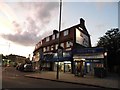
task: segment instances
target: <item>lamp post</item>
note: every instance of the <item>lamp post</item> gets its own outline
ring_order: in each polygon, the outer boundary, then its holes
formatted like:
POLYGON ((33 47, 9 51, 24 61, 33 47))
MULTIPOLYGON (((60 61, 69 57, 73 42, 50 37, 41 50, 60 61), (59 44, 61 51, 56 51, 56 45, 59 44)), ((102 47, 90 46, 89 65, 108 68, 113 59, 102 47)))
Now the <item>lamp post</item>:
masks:
POLYGON ((61 24, 61 16, 62 4, 62 0, 60 0, 60 8, 59 21, 59 32, 58 45, 58 52, 57 50, 58 57, 57 66, 57 70, 56 79, 59 79, 59 60, 61 51, 60 48, 60 36, 61 24))
POLYGON ((106 66, 105 66, 107 69, 107 52, 104 53, 105 58, 105 62, 106 66))
POLYGON ((108 69, 107 60, 107 54, 109 53, 105 52, 104 54, 105 62, 106 66, 105 64, 106 71, 106 75, 108 73, 108 69))

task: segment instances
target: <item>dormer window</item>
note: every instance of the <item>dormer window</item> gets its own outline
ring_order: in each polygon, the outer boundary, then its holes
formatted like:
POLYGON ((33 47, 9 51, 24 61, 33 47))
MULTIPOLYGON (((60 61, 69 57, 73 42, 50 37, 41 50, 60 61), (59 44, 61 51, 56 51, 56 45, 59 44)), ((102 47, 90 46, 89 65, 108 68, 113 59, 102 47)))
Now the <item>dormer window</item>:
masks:
POLYGON ((46 43, 47 42, 50 40, 48 36, 46 39, 46 43))
POLYGON ((65 31, 64 32, 64 36, 68 35, 68 30, 67 30, 65 31))
POLYGON ((56 39, 55 38, 55 35, 52 35, 52 40, 56 39))
POLYGON ((56 36, 56 38, 59 38, 59 33, 57 33, 56 36))

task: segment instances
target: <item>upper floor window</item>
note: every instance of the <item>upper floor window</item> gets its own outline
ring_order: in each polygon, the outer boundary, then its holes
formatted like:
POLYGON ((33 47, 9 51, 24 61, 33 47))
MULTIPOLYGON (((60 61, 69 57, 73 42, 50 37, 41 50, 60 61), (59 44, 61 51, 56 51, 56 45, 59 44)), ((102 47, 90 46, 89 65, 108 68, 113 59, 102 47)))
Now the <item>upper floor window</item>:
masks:
POLYGON ((47 43, 50 39, 48 36, 46 39, 46 41, 47 43))
POLYGON ((65 31, 64 32, 64 36, 68 35, 68 30, 67 30, 65 31))
POLYGON ((73 46, 73 43, 68 41, 67 43, 66 41, 66 47, 70 47, 73 46))
POLYGON ((54 50, 54 46, 52 44, 51 46, 51 50, 54 50))
POLYGON ((61 43, 60 46, 64 48, 64 43, 61 43))
POLYGON ((40 42, 41 44, 42 46, 42 41, 40 42))
POLYGON ((59 38, 59 33, 57 33, 56 36, 56 38, 59 38))
POLYGON ((46 47, 44 47, 43 50, 43 52, 46 52, 46 47))
POLYGON ((56 39, 55 38, 55 35, 52 35, 52 40, 56 39))
POLYGON ((47 51, 49 51, 49 45, 47 48, 47 51))
POLYGON ((56 51, 58 48, 58 44, 56 44, 55 47, 56 51))

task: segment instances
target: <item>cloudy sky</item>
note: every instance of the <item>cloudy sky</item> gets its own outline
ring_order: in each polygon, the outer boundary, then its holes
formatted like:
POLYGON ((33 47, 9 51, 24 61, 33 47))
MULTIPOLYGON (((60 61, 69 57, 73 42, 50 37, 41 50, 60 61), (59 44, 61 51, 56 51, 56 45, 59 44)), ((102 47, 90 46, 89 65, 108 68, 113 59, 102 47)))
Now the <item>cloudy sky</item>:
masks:
MULTIPOLYGON (((15 54, 24 56, 28 57, 28 55, 32 53, 35 47, 35 44, 41 40, 43 38, 50 35, 54 29, 58 30, 59 12, 59 2, 54 2, 54 0, 52 2, 48 2, 51 0, 46 0, 46 3, 41 0, 35 0, 33 3, 32 0, 0 0, 0 53, 7 54, 15 54)), ((92 46, 95 46, 97 42, 99 37, 103 36, 104 33, 108 30, 112 28, 117 28, 118 26, 118 0, 103 0, 106 2, 97 2, 100 0, 92 0, 88 2, 88 0, 82 1, 78 0, 74 0, 74 2, 71 0, 64 0, 62 7, 62 30, 64 29, 80 23, 79 19, 84 17, 85 21, 86 27, 91 36, 92 44, 92 46)))

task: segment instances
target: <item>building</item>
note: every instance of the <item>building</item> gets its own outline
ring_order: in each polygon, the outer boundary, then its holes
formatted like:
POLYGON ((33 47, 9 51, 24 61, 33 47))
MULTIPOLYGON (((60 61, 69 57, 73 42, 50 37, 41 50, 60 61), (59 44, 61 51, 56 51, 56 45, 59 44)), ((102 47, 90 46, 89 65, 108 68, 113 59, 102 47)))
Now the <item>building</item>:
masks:
POLYGON ((16 55, 11 54, 7 56, 8 60, 10 60, 12 62, 17 63, 15 64, 25 63, 27 59, 26 57, 17 55, 16 55))
POLYGON ((74 66, 74 61, 73 57, 74 55, 73 51, 77 49, 91 47, 91 43, 90 36, 85 26, 85 20, 81 18, 80 20, 80 24, 78 24, 66 29, 59 32, 56 30, 53 31, 53 34, 47 37, 46 37, 36 44, 35 49, 33 53, 33 59, 34 65, 36 69, 49 70, 56 71, 57 63, 58 59, 57 55, 59 35, 60 34, 60 40, 60 45, 63 49, 63 53, 61 58, 59 58, 59 64, 60 70, 66 72, 70 72, 74 73, 75 65, 74 66))

